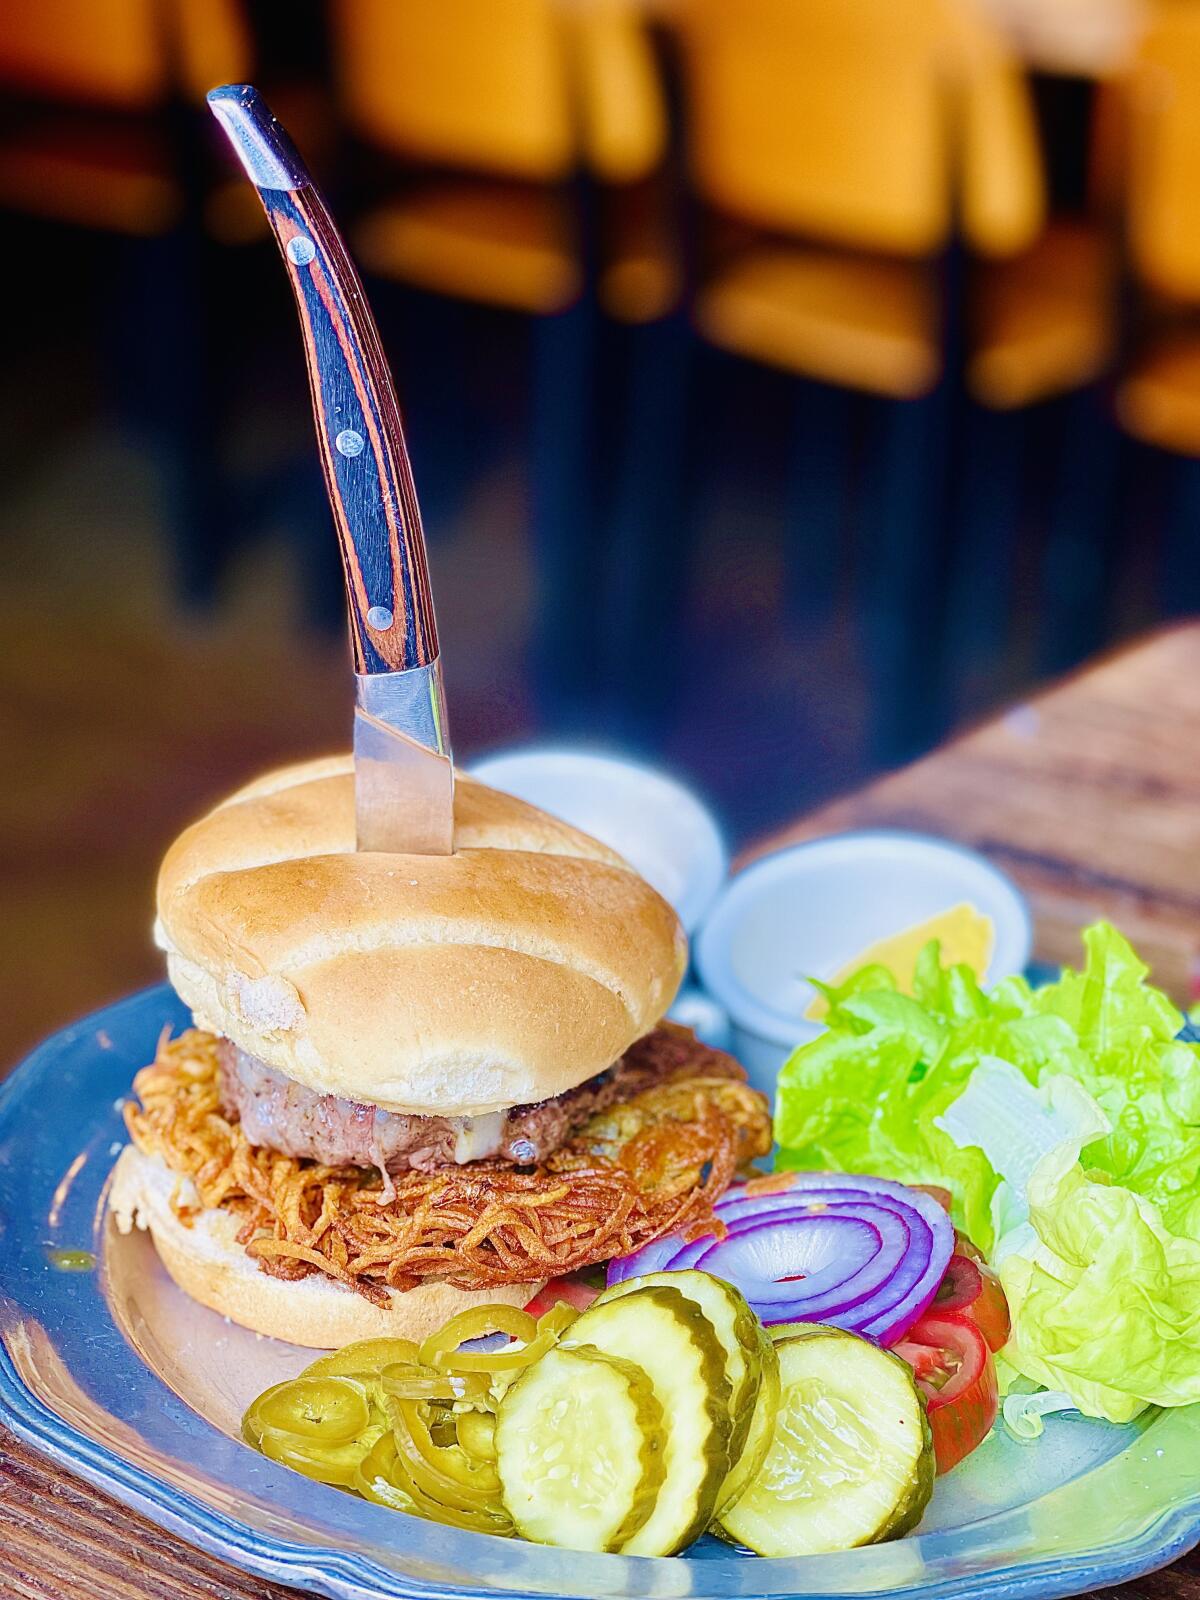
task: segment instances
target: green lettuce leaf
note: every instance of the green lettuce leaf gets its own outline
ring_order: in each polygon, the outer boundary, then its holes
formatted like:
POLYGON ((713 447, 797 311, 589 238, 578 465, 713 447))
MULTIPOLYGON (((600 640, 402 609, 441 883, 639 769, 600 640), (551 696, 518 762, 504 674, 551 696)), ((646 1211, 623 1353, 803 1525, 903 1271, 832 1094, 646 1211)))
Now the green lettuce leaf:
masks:
POLYGON ((1026 1248, 1035 1236, 1030 1219, 1028 1188, 1033 1174, 1045 1156, 1069 1146, 1071 1162, 1077 1160, 1082 1146, 1109 1132, 1108 1118, 1093 1097, 1070 1076, 1048 1073, 1036 1087, 1011 1064, 991 1056, 978 1064, 963 1092, 936 1121, 958 1146, 979 1148, 1000 1179, 992 1198, 993 1246, 991 1257, 993 1266, 1013 1250, 1026 1248))
MULTIPOLYGON (((877 966, 825 990, 830 1005, 826 1032, 794 1052, 780 1073, 776 1115, 779 1166, 861 1171, 950 1189, 956 1221, 998 1266, 1010 1303, 1014 1334, 1004 1353, 1006 1371, 1065 1396, 1087 1414, 1126 1422, 1148 1405, 1200 1401, 1200 1047, 1175 1038, 1184 1018, 1147 980, 1147 969, 1115 928, 1101 922, 1085 933, 1086 965, 1035 992, 1019 977, 983 991, 967 967, 942 968, 936 942, 921 952, 909 997, 877 966)), ((1014 1404, 1014 1414, 1040 1416, 1041 1407, 1014 1404)))
POLYGON ((1060 1016, 1037 1013, 1034 994, 1025 980, 1014 976, 985 993, 967 965, 941 966, 939 943, 934 939, 917 958, 912 997, 899 993, 893 976, 879 965, 861 969, 839 986, 819 985, 829 1004, 826 1031, 794 1052, 779 1074, 776 1107, 777 1166, 800 1169, 831 1167, 946 1187, 953 1193, 955 1222, 986 1252, 993 1242, 991 1204, 998 1177, 980 1150, 962 1148, 935 1121, 960 1094, 981 1062, 995 1056, 1019 1069, 1032 1083, 1077 1047, 1071 1025, 1060 1016))
POLYGON ((1083 1171, 1069 1142, 1041 1160, 1029 1183, 1030 1222, 1037 1239, 1030 1250, 1005 1256, 998 1269, 1009 1303, 1014 1333, 1003 1353, 1007 1364, 1050 1390, 1065 1391, 1083 1413, 1118 1422, 1130 1421, 1148 1404, 1179 1405, 1200 1401, 1200 1242, 1170 1233, 1155 1205, 1124 1188, 1096 1180, 1083 1171))
POLYGON ((981 1151, 961 1148, 936 1126, 935 1118, 961 1092, 973 1063, 967 1058, 946 1056, 951 1030, 940 1016, 891 988, 864 993, 839 993, 832 1005, 828 1030, 794 1053, 780 1073, 776 1112, 777 1166, 805 1170, 835 1169, 880 1175, 911 1183, 940 1184, 952 1191, 961 1226, 986 1249, 991 1237, 990 1204, 997 1179, 981 1151))
POLYGON ((1155 1203, 1172 1232, 1200 1238, 1200 1047, 1175 1039, 1184 1019, 1166 996, 1146 984, 1147 969, 1118 932, 1102 922, 1084 932, 1087 961, 1082 972, 1065 972, 1060 980, 1035 994, 1033 1005, 1038 1016, 1067 1024, 1077 1045, 1049 1068, 1069 1073, 1096 1099, 1110 1121, 1111 1133, 1084 1149, 1083 1163, 1155 1203))

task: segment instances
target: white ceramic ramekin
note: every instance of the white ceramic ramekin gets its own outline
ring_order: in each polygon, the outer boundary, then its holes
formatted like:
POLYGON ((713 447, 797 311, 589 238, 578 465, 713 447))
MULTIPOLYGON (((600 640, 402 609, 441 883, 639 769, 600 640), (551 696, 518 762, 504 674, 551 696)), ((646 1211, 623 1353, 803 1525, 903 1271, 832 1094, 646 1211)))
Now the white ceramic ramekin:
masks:
POLYGON ((711 813, 691 791, 672 777, 638 763, 586 751, 545 747, 532 747, 489 755, 469 768, 481 781, 526 800, 584 830, 616 850, 673 905, 689 935, 710 907, 728 871, 728 854, 719 828, 711 813))
POLYGON ((733 1048, 757 1086, 772 1094, 778 1069, 794 1047, 817 1033, 822 1025, 803 1016, 815 994, 808 978, 828 979, 870 944, 965 901, 993 919, 996 943, 987 976, 990 982, 1023 970, 1031 955, 1032 925, 1025 899, 1008 877, 975 851, 930 836, 881 830, 831 836, 795 846, 756 861, 729 882, 706 917, 695 946, 695 958, 703 989, 730 1014, 733 1048))

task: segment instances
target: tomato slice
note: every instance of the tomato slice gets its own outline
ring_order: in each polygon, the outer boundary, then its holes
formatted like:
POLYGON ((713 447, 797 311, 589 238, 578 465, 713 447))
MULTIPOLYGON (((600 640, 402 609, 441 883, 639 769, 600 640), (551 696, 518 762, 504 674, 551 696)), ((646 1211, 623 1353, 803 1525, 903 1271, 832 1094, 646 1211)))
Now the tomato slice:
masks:
POLYGON ((947 1472, 980 1444, 996 1420, 999 1402, 994 1360, 981 1330, 965 1311, 929 1310, 908 1332, 905 1339, 891 1347, 892 1352, 908 1362, 926 1399, 938 1473, 947 1472))
POLYGON ((524 1309, 531 1315, 538 1318, 554 1308, 559 1302, 565 1302, 576 1310, 583 1311, 599 1293, 598 1289, 573 1277, 559 1277, 549 1281, 541 1291, 530 1300, 524 1309))
POLYGON ((983 1279, 979 1264, 965 1255, 956 1253, 951 1258, 933 1301, 932 1309, 938 1312, 963 1310, 973 1305, 983 1292, 983 1279))
POLYGON ((991 1352, 999 1352, 1008 1341, 1011 1327, 1009 1307, 1003 1288, 996 1274, 985 1266, 980 1266, 982 1288, 979 1295, 968 1308, 968 1314, 979 1328, 991 1352))
POLYGON ((968 1256, 961 1247, 963 1242, 960 1235, 960 1245, 950 1262, 930 1309, 935 1314, 946 1312, 963 1313, 978 1326, 990 1350, 999 1351, 1007 1341, 1010 1331, 1009 1309, 1000 1281, 977 1252, 968 1256))

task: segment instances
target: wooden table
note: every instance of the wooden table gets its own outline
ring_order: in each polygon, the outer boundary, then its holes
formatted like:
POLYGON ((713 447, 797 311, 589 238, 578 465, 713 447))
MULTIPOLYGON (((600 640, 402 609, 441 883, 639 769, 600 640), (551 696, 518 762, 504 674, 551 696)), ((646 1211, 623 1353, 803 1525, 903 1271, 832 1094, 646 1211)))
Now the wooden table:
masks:
MULTIPOLYGON (((759 848, 850 826, 886 824, 926 829, 975 843, 1022 881, 1034 904, 1039 953, 1051 960, 1075 955, 1078 927, 1095 915, 1111 915, 1153 954, 1157 973, 1179 993, 1194 984, 1200 960, 1200 628, 1199 624, 1166 632, 1113 657, 907 769, 815 813, 759 848)), ((194 1550, 47 1463, 0 1430, 0 1598, 30 1600, 283 1600, 294 1591, 253 1579, 194 1550)), ((1163 1572, 1106 1593, 1127 1600, 1200 1600, 1200 1554, 1195 1553, 1163 1572)))
POLYGON ((1155 979, 1183 1004, 1200 995, 1200 622, 1167 629, 1098 663, 892 775, 823 807, 752 847, 745 860, 793 842, 854 828, 887 826, 938 834, 974 846, 1012 875, 1027 893, 1034 913, 1036 955, 1047 962, 1078 962, 1080 929, 1100 916, 1115 921, 1151 963, 1155 979))

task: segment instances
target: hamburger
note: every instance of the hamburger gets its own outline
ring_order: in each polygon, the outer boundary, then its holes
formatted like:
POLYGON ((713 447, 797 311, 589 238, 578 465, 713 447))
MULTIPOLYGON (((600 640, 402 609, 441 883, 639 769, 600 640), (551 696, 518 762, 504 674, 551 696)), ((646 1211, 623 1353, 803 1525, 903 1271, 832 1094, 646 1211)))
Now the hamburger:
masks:
POLYGON ((158 879, 156 935, 176 991, 193 1012, 194 1028, 160 1041, 155 1060, 138 1074, 125 1115, 131 1141, 118 1159, 109 1202, 118 1229, 147 1228, 169 1274, 195 1300, 256 1331, 320 1349, 379 1334, 420 1338, 456 1311, 484 1301, 525 1305, 549 1279, 605 1262, 667 1233, 701 1234, 714 1228, 712 1206, 740 1166, 770 1148, 769 1110, 733 1059, 663 1019, 686 968, 686 939, 671 907, 607 846, 525 803, 461 776, 456 784, 454 854, 419 856, 356 852, 352 758, 348 756, 283 768, 243 788, 183 833, 165 856, 158 879))

